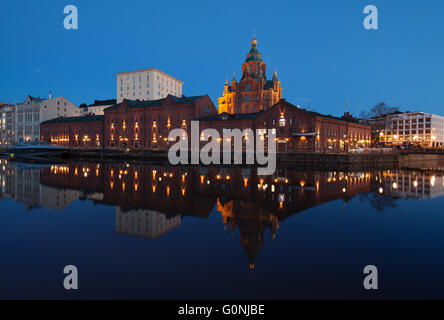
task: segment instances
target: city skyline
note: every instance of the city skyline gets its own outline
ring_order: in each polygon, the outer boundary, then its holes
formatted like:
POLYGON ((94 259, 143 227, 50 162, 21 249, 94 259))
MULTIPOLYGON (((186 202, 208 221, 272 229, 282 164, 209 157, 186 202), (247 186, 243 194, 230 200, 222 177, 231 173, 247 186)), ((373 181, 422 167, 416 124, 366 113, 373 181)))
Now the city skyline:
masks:
POLYGON ((414 10, 413 2, 374 3, 378 8, 380 19, 378 30, 365 30, 361 24, 364 18, 363 9, 368 3, 361 1, 345 1, 340 4, 333 4, 323 1, 296 3, 282 1, 271 8, 261 2, 227 3, 223 6, 197 1, 192 4, 177 4, 173 7, 158 3, 149 5, 137 1, 109 6, 104 3, 78 1, 76 5, 79 11, 79 30, 64 30, 63 25, 63 4, 23 2, 2 4, 0 23, 3 41, 0 69, 4 76, 0 81, 0 102, 21 103, 27 95, 46 97, 48 93, 66 97, 77 105, 84 103, 90 104, 96 99, 115 99, 115 73, 124 71, 155 67, 185 82, 183 92, 187 96, 209 94, 214 103, 222 93, 225 80, 241 74, 240 65, 245 59, 255 29, 259 49, 268 67, 267 78, 271 80, 272 72, 277 71, 283 87, 282 97, 291 102, 321 113, 339 115, 343 113, 348 105, 348 111, 355 115, 382 101, 405 110, 440 113, 444 81, 440 76, 444 70, 444 64, 440 58, 444 52, 444 45, 434 40, 440 37, 444 28, 438 24, 443 4, 435 3, 414 10), (168 19, 163 18, 167 11, 168 19))

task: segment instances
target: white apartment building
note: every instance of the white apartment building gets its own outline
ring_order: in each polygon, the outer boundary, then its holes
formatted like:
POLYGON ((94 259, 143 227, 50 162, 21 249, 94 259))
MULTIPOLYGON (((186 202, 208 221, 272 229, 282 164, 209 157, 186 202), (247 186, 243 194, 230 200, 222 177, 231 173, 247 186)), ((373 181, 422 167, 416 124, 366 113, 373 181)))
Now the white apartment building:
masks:
POLYGON ((412 143, 427 147, 440 147, 444 146, 444 116, 421 112, 404 112, 385 115, 380 117, 375 117, 365 121, 374 127, 374 137, 380 144, 387 145, 400 145, 404 143, 412 143))
POLYGON ((167 74, 155 68, 146 69, 126 72, 116 73, 117 81, 117 103, 120 103, 123 99, 138 100, 153 100, 165 98, 168 94, 179 97, 182 97, 182 90, 183 82, 182 82, 167 74))
POLYGON ((42 206, 49 209, 62 210, 66 208, 70 205, 80 197, 80 192, 76 190, 57 188, 41 185, 40 188, 41 197, 40 201, 42 206))
POLYGON ((115 233, 117 233, 150 239, 154 239, 172 230, 181 224, 181 216, 177 215, 169 219, 164 214, 157 211, 139 209, 123 212, 120 207, 116 207, 115 233))
POLYGON ((82 113, 80 109, 64 97, 52 98, 51 94, 47 100, 39 97, 33 97, 28 95, 23 103, 16 105, 15 112, 15 142, 17 143, 27 141, 40 141, 40 123, 49 120, 59 117, 71 117, 78 116, 82 113))

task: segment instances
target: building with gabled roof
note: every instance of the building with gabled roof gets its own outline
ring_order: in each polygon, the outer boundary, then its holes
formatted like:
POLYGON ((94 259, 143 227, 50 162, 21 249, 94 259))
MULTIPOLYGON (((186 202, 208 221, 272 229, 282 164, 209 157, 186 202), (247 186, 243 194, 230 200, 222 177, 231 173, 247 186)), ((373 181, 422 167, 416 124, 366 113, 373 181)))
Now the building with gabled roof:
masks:
POLYGON ((67 117, 60 117, 40 123, 41 141, 46 143, 74 147, 94 147, 98 148, 103 146, 103 129, 104 115, 85 115, 87 116, 67 117))
POLYGON ((47 99, 28 95, 23 103, 16 105, 15 112, 15 143, 41 140, 40 127, 41 122, 60 117, 70 117, 79 116, 81 113, 81 109, 64 97, 59 97, 53 98, 51 93, 47 99))
POLYGON ((185 129, 189 133, 191 121, 206 116, 217 114, 217 110, 208 95, 200 96, 182 97, 180 98, 169 94, 166 98, 151 100, 129 100, 125 99, 121 102, 104 110, 104 135, 105 147, 114 148, 134 148, 161 149, 165 150, 169 148, 168 134, 172 129, 179 128, 185 129))
MULTIPOLYGON (((347 113, 341 118, 321 114, 303 109, 288 102, 283 98, 277 103, 265 110, 253 113, 236 113, 232 114, 225 112, 200 118, 199 123, 200 135, 204 129, 217 129, 221 138, 226 130, 239 129, 251 129, 259 132, 260 136, 267 138, 268 129, 276 134, 277 152, 318 152, 344 153, 358 146, 365 147, 371 145, 371 126, 361 123, 347 113)), ((246 139, 243 143, 243 148, 246 149, 246 139)), ((264 139, 266 146, 268 139, 264 139)))

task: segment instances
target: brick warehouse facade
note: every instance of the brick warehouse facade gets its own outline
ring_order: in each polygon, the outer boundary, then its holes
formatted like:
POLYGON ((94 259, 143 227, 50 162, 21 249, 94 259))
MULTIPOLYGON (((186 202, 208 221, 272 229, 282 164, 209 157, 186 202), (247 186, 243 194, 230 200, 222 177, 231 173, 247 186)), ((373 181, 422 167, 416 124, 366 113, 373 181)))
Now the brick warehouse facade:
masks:
POLYGON ((104 116, 95 116, 87 115, 89 116, 71 117, 61 117, 46 121, 41 123, 40 127, 41 137, 41 141, 52 144, 73 147, 94 147, 98 148, 102 147, 104 142, 103 138, 104 122, 104 116))
POLYGON ((199 123, 201 131, 207 128, 212 128, 217 129, 221 138, 225 129, 243 129, 250 128, 254 130, 274 130, 276 134, 277 152, 347 152, 352 148, 359 146, 366 147, 371 145, 371 126, 359 123, 356 119, 352 118, 349 114, 345 114, 342 118, 327 116, 305 110, 295 106, 282 99, 278 103, 266 110, 257 113, 235 114, 223 113, 202 118, 199 123))
POLYGON ((174 142, 168 141, 167 137, 171 130, 177 128, 185 128, 190 138, 190 125, 192 120, 199 120, 200 135, 203 129, 209 128, 216 129, 222 138, 225 129, 242 129, 263 130, 261 134, 266 134, 266 129, 276 131, 277 152, 315 152, 322 153, 326 152, 339 153, 347 152, 352 148, 359 146, 364 147, 371 146, 371 126, 362 124, 347 114, 341 118, 323 115, 297 107, 283 99, 269 109, 254 113, 238 114, 218 113, 208 96, 203 96, 184 98, 169 96, 165 99, 148 101, 138 101, 126 100, 107 109, 104 116, 91 116, 64 118, 59 118, 41 123, 42 141, 49 143, 75 147, 93 147, 167 150, 174 142))
POLYGON ((168 94, 167 98, 157 100, 141 101, 124 100, 120 103, 105 110, 104 121, 104 129, 105 147, 110 148, 140 148, 165 150, 169 148, 170 142, 167 138, 170 131, 176 128, 184 128, 190 136, 190 129, 191 121, 205 116, 217 114, 217 110, 208 95, 204 96, 185 97, 179 98, 168 94))

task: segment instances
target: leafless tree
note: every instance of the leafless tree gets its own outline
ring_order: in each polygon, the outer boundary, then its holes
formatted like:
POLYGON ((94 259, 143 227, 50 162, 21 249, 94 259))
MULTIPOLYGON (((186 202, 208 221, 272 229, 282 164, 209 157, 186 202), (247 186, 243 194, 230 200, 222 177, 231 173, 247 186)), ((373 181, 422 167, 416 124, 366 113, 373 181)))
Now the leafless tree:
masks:
POLYGON ((372 117, 376 117, 400 111, 398 107, 394 107, 390 106, 383 102, 379 102, 371 108, 369 112, 365 111, 362 111, 360 117, 363 119, 368 119, 372 117))

